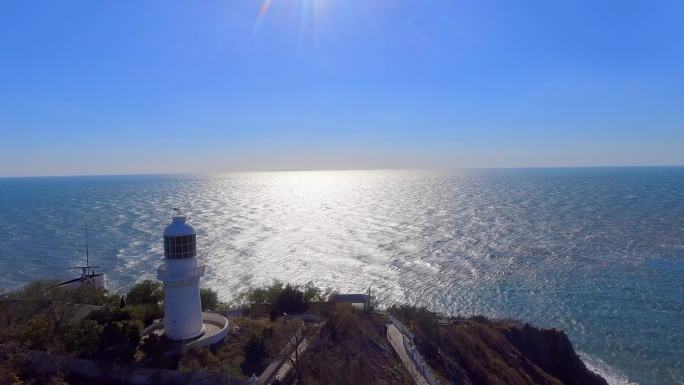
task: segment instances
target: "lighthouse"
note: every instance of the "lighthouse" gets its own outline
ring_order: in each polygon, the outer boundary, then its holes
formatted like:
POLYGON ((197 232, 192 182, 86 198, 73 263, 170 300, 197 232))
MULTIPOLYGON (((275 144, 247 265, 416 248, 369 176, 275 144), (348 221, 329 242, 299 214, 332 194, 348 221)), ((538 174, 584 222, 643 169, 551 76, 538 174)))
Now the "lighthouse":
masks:
POLYGON ((206 329, 204 324, 200 297, 199 280, 205 273, 205 265, 198 260, 196 252, 196 235, 194 230, 186 221, 186 217, 178 212, 164 231, 164 263, 157 268, 157 278, 164 283, 164 332, 170 339, 179 341, 192 339, 202 335, 206 329))

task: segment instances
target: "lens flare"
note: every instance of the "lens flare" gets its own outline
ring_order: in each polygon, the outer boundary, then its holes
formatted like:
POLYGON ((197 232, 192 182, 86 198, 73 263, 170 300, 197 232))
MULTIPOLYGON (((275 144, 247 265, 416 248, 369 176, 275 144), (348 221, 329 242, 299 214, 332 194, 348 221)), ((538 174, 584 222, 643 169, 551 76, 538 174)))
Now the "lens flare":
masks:
POLYGON ((268 12, 271 6, 272 2, 272 0, 264 0, 260 7, 257 19, 257 24, 260 24, 263 19, 268 12))
POLYGON ((267 19, 277 19, 279 24, 290 25, 297 29, 300 35, 300 39, 309 34, 315 41, 318 25, 321 21, 323 9, 327 2, 326 0, 261 0, 254 28, 256 33, 267 19))

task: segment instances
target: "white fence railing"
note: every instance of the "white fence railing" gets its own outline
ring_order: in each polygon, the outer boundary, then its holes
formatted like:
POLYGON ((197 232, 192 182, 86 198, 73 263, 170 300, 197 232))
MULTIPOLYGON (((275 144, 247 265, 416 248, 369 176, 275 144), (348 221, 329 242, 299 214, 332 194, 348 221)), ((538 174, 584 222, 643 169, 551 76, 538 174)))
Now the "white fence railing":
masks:
POLYGON ((407 328, 397 319, 391 314, 389 314, 389 317, 391 322, 402 334, 413 342, 414 340, 414 336, 412 332, 407 328))
POLYGON ((258 385, 271 383, 275 376, 287 362, 289 357, 297 350, 305 338, 301 336, 306 332, 305 326, 303 324, 295 333, 288 342, 286 346, 280 351, 280 357, 270 364, 258 377, 254 376, 250 379, 250 385, 258 385))
POLYGON ((415 346, 413 333, 391 314, 389 316, 391 322, 401 333, 404 347, 406 351, 418 370, 420 372, 430 385, 441 385, 438 379, 434 375, 415 346))

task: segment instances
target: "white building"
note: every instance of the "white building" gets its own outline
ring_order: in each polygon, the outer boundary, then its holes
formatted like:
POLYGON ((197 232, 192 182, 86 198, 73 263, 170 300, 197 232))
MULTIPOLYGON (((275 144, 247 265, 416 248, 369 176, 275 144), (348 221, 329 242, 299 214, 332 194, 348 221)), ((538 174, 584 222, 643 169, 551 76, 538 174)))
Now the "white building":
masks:
POLYGON ((164 235, 164 263, 157 268, 157 278, 163 282, 165 295, 164 304, 164 332, 170 338, 177 341, 191 339, 204 334, 206 328, 204 323, 199 290, 199 279, 205 274, 205 265, 198 260, 196 253, 196 235, 194 229, 186 223, 186 216, 178 215, 173 217, 172 223, 165 228, 164 235))

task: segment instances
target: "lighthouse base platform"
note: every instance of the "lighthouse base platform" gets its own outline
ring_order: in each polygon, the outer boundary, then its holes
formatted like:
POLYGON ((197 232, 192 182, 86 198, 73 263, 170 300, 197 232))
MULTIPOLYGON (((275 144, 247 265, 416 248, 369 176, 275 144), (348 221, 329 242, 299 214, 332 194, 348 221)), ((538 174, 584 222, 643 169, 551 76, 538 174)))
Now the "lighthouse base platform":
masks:
MULTIPOLYGON (((219 314, 206 312, 202 312, 202 318, 204 325, 205 332, 202 334, 194 338, 182 341, 177 341, 184 346, 182 347, 185 349, 193 347, 197 348, 210 346, 220 342, 226 337, 229 331, 229 322, 227 318, 219 314)), ((152 333, 163 335, 164 333, 164 324, 162 319, 153 321, 152 325, 145 328, 141 333, 142 336, 152 333)))

